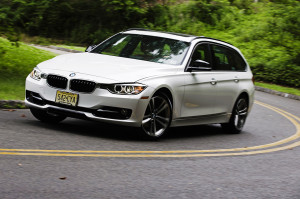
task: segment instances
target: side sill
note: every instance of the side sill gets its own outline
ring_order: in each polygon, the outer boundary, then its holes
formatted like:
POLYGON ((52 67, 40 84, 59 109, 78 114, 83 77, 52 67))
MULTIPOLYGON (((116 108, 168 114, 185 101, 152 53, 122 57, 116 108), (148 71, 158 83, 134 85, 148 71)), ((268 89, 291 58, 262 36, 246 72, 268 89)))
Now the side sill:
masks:
POLYGON ((186 117, 178 118, 174 120, 173 121, 171 125, 172 127, 181 126, 197 125, 210 124, 228 123, 230 119, 231 115, 231 113, 221 113, 219 114, 215 114, 202 116, 198 116, 186 117))

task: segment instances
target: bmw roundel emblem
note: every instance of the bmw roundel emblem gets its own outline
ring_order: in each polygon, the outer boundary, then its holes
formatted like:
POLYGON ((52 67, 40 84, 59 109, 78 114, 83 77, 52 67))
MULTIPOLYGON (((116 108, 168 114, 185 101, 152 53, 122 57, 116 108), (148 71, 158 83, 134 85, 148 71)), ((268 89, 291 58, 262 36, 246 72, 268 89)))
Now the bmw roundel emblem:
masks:
POLYGON ((77 74, 76 73, 72 73, 68 76, 73 77, 77 74))

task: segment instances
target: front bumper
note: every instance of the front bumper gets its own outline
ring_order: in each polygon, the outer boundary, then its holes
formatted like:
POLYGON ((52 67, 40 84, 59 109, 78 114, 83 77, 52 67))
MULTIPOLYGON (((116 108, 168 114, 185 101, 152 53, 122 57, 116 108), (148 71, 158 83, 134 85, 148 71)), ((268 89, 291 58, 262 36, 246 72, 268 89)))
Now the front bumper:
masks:
POLYGON ((59 89, 51 87, 47 84, 45 79, 41 79, 40 81, 35 80, 28 76, 26 80, 26 93, 25 106, 31 107, 45 110, 51 114, 58 114, 76 118, 92 120, 130 126, 140 127, 146 109, 153 91, 150 87, 146 88, 143 92, 137 95, 119 95, 110 93, 108 90, 98 88, 90 94, 71 91, 68 89, 59 89), (73 106, 55 103, 56 92, 59 90, 79 94, 78 102, 77 106, 73 106), (145 99, 146 97, 150 98, 145 99))

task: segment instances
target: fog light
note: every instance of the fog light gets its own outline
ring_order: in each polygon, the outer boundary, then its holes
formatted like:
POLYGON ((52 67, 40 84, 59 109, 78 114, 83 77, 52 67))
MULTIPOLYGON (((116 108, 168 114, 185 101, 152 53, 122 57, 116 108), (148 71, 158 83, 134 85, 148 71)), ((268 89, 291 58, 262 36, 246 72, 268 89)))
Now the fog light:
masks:
POLYGON ((121 109, 121 113, 124 117, 125 116, 128 114, 128 111, 125 109, 121 109))

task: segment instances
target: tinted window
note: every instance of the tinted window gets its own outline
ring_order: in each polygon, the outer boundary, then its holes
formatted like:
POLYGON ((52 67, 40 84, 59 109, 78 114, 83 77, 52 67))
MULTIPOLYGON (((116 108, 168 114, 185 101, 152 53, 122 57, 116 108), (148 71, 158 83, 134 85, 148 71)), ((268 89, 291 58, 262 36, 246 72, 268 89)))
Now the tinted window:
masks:
POLYGON ((109 55, 113 56, 124 57, 141 60, 159 63, 169 64, 173 65, 177 65, 181 64, 184 58, 190 44, 182 41, 165 38, 149 36, 145 35, 125 34, 119 34, 106 41, 92 51, 92 53, 96 53, 109 55))
POLYGON ((198 45, 195 49, 193 53, 191 62, 193 63, 196 60, 202 60, 207 62, 210 63, 209 51, 208 44, 202 44, 198 45))
POLYGON ((246 64, 239 54, 235 50, 217 45, 212 45, 212 53, 214 64, 213 68, 214 70, 237 71, 244 71, 246 66, 246 64))
POLYGON ((242 57, 241 57, 239 53, 238 53, 234 50, 232 50, 233 60, 234 58, 234 64, 233 69, 237 71, 245 71, 246 69, 246 64, 242 57))

